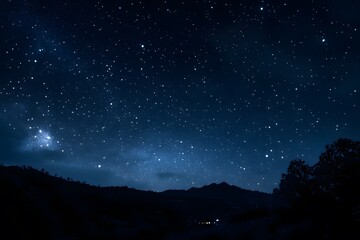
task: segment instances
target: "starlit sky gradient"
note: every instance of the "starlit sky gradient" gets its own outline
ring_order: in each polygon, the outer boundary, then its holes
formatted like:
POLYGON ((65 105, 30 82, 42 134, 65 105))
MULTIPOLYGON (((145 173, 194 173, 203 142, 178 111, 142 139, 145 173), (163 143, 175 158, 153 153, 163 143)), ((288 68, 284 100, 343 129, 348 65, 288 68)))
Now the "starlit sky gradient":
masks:
POLYGON ((4 165, 29 165, 62 176, 101 186, 121 185, 148 190, 185 189, 223 181, 247 189, 270 192, 275 188, 291 160, 301 158, 311 164, 315 163, 326 145, 341 137, 360 139, 360 0, 245 1, 229 0, 148 1, 38 0, 0 0, 0 162, 4 165))

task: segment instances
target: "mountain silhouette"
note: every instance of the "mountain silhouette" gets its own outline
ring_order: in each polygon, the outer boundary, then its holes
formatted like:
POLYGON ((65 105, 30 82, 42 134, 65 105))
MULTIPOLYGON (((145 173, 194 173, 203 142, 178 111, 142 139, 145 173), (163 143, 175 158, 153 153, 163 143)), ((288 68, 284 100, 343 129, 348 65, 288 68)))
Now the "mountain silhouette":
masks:
MULTIPOLYGON (((347 205, 339 204, 326 195, 315 195, 289 205, 284 199, 284 190, 280 189, 279 193, 271 194, 247 190, 224 183, 215 183, 198 188, 191 188, 187 190, 170 190, 162 192, 142 191, 126 187, 98 187, 72 180, 49 175, 47 172, 29 167, 10 167, 0 166, 0 190, 1 207, 0 222, 1 230, 0 235, 1 239, 305 239, 326 239, 330 232, 335 239, 351 239, 352 235, 359 236, 359 206, 355 204, 349 211, 347 205)), ((282 180, 283 185, 288 181, 291 171, 282 180)), ((296 166, 303 166, 302 162, 295 161, 296 166)))
POLYGON ((0 166, 0 181, 2 205, 1 225, 3 229, 2 233, 15 239, 20 239, 32 237, 41 238, 119 238, 124 239, 155 238, 159 239, 174 235, 191 234, 204 231, 201 225, 205 223, 212 227, 211 231, 231 221, 235 215, 253 211, 257 209, 269 207, 272 199, 270 194, 245 190, 225 183, 213 184, 199 188, 192 188, 188 190, 171 190, 159 193, 132 189, 127 187, 98 187, 62 178, 51 176, 44 171, 40 171, 29 167, 8 167, 0 166))

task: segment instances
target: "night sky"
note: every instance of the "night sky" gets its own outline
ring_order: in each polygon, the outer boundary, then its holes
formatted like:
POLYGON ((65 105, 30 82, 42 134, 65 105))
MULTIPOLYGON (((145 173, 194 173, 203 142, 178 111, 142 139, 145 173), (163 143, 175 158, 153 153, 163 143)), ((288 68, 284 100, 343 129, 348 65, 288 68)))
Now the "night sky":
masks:
POLYGON ((223 181, 247 189, 270 192, 275 188, 291 160, 301 158, 311 164, 315 163, 326 145, 341 137, 360 139, 360 0, 244 1, 229 0, 167 1, 120 1, 0 0, 0 160, 2 165, 29 165, 62 176, 101 186, 122 185, 147 190, 185 189, 223 181))

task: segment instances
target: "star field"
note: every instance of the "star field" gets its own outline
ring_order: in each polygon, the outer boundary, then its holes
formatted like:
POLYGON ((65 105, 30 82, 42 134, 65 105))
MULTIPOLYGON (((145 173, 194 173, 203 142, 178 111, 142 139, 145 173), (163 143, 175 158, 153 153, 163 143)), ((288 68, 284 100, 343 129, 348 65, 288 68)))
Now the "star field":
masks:
POLYGON ((197 1, 40 1, 8 1, 0 2, 0 126, 2 150, 0 162, 9 165, 28 165, 47 169, 50 173, 81 180, 96 185, 121 185, 150 190, 182 189, 223 181, 248 189, 272 192, 292 159, 300 158, 314 164, 324 146, 340 137, 359 139, 360 43, 360 2, 354 0, 314 1, 234 1, 201 0, 197 1))

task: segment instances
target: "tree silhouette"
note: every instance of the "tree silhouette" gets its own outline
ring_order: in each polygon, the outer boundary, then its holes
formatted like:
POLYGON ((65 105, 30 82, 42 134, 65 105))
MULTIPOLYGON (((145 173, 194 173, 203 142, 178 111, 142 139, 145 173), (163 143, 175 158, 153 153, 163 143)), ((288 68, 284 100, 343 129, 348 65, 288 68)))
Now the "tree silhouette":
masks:
POLYGON ((306 197, 313 196, 321 196, 333 199, 334 201, 343 202, 355 206, 360 203, 360 142, 349 139, 341 138, 330 145, 327 145, 325 151, 319 156, 319 162, 312 167, 308 166, 303 160, 298 159, 290 162, 287 173, 282 175, 281 182, 278 189, 273 192, 283 195, 291 201, 302 200, 306 197))
POLYGON ((279 187, 279 189, 274 191, 274 193, 279 193, 287 198, 292 202, 300 200, 310 194, 309 190, 309 186, 310 182, 313 177, 312 172, 312 168, 306 164, 304 160, 298 159, 291 161, 288 168, 287 173, 282 175, 281 181, 279 187))
POLYGON ((284 223, 291 219, 305 219, 310 222, 314 222, 313 235, 324 236, 332 236, 332 239, 353 239, 354 235, 359 236, 360 220, 360 142, 341 138, 326 147, 325 151, 320 155, 319 160, 313 167, 309 166, 302 160, 294 160, 290 162, 287 173, 283 174, 279 188, 274 190, 275 195, 280 203, 280 208, 286 207, 286 212, 282 215, 284 223))
POLYGON ((340 139, 332 144, 326 146, 326 151, 320 155, 319 162, 313 166, 314 170, 315 180, 317 187, 317 194, 325 194, 338 201, 356 204, 355 203, 360 201, 359 195, 360 183, 360 142, 347 139, 340 139))

